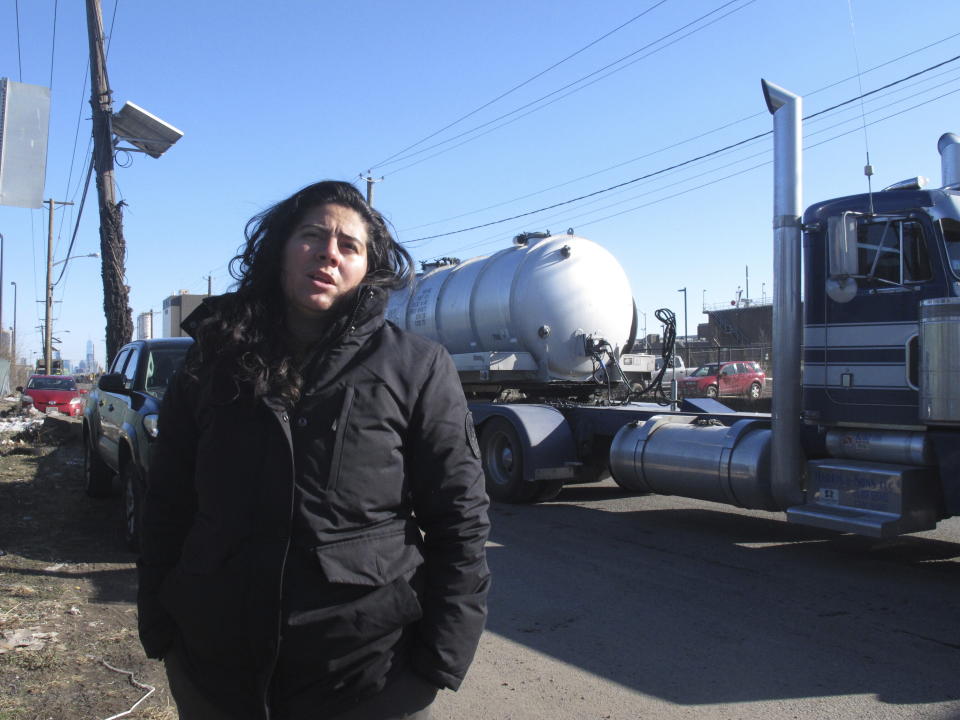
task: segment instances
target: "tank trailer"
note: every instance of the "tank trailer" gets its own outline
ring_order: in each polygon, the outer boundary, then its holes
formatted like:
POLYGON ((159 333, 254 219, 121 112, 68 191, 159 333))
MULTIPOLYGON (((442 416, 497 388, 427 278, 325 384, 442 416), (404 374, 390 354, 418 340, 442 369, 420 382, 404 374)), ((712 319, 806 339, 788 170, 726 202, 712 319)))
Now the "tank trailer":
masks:
POLYGON ((681 403, 650 402, 632 390, 617 361, 636 339, 637 315, 626 274, 613 256, 599 245, 570 234, 521 234, 507 250, 462 262, 447 259, 425 269, 412 290, 392 297, 387 317, 399 326, 442 342, 453 356, 473 413, 490 496, 499 501, 528 502, 553 498, 564 484, 595 481, 610 474, 620 486, 637 492, 670 494, 784 514, 789 522, 876 537, 933 529, 939 520, 960 514, 960 136, 945 133, 938 143, 942 164, 942 187, 925 190, 925 178, 909 179, 879 191, 818 202, 801 214, 802 98, 763 80, 763 93, 774 124, 774 189, 773 392, 771 414, 734 412, 711 399, 686 399, 681 403))

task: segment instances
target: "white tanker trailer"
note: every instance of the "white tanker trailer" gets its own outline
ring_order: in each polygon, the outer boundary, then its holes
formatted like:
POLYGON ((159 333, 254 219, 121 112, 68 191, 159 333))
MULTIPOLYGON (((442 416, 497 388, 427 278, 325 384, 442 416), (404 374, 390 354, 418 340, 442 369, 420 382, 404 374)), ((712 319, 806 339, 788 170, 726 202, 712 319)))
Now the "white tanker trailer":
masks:
POLYGON ((634 341, 636 332, 636 311, 626 273, 610 252, 589 240, 570 234, 530 233, 516 237, 513 245, 492 255, 461 261, 446 259, 427 265, 411 290, 394 294, 387 309, 387 318, 400 327, 443 343, 453 357, 471 395, 496 395, 500 388, 519 385, 545 392, 548 384, 564 387, 590 380, 598 370, 595 349, 605 342, 616 356, 634 341))
POLYGON ((774 121, 774 385, 772 415, 737 413, 711 399, 685 399, 678 411, 611 392, 616 385, 630 386, 616 372, 620 351, 633 343, 637 318, 625 273, 613 257, 596 243, 571 235, 522 235, 514 246, 485 258, 437 263, 420 277, 413 291, 393 297, 387 315, 396 324, 440 341, 452 353, 471 404, 490 495, 497 500, 523 502, 554 497, 565 483, 590 482, 609 472, 620 485, 638 492, 671 494, 757 509, 785 512, 790 522, 879 537, 930 529, 941 519, 960 514, 960 260, 960 137, 948 133, 940 139, 943 181, 940 189, 924 190, 919 177, 876 192, 819 202, 800 215, 800 98, 764 82, 764 94, 774 121), (804 300, 801 305, 801 244, 804 252, 804 300))

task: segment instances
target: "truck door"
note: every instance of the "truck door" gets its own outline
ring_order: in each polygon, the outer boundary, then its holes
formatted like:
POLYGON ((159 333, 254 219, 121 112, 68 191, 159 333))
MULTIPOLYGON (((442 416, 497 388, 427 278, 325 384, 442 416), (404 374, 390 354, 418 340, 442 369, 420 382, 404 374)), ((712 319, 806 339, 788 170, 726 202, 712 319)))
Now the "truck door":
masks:
POLYGON ((932 235, 932 226, 926 213, 884 215, 846 212, 839 218, 831 218, 831 235, 844 226, 848 242, 855 242, 850 254, 856 266, 850 276, 854 283, 841 293, 826 280, 822 329, 807 327, 806 348, 822 347, 822 371, 813 366, 809 378, 805 367, 804 386, 819 384, 825 392, 824 419, 828 421, 902 426, 918 424, 917 349, 919 306, 921 300, 944 295, 944 283, 932 235))
MULTIPOLYGON (((101 426, 100 443, 101 458, 114 470, 119 470, 120 429, 130 402, 129 394, 112 393, 101 390, 98 402, 101 426)), ((124 385, 128 390, 133 388, 140 352, 137 346, 120 350, 109 372, 124 374, 124 385)))

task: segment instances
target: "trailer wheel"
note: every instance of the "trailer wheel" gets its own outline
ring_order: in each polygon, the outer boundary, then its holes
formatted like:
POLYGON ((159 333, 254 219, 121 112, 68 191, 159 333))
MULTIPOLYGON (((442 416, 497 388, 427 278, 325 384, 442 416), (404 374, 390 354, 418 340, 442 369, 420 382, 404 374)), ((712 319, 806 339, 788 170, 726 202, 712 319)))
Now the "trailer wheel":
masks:
POLYGON ((481 459, 486 480, 486 491, 493 500, 512 503, 522 503, 531 501, 536 497, 538 488, 537 484, 525 482, 523 478, 524 447, 518 433, 509 421, 500 417, 492 417, 483 424, 480 435, 481 459))

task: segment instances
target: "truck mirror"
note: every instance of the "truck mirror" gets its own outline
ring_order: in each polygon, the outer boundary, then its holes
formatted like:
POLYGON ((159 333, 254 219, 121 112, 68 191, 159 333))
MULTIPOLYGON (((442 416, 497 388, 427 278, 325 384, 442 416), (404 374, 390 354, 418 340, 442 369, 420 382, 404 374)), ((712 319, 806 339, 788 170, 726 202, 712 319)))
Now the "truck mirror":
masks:
POLYGON ((839 216, 833 216, 828 219, 827 237, 829 264, 829 274, 825 284, 828 296, 836 302, 847 303, 856 296, 857 286, 855 277, 858 273, 857 218, 856 214, 847 212, 839 216))
POLYGON ((829 273, 830 278, 850 277, 858 274, 857 221, 856 216, 852 213, 844 213, 840 216, 830 217, 828 221, 829 273))

